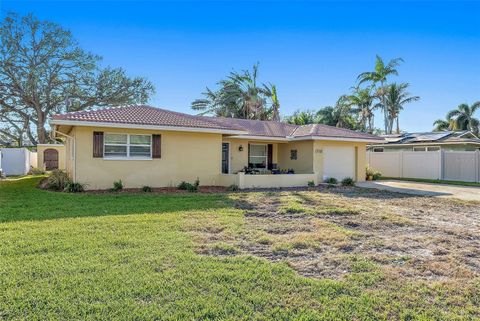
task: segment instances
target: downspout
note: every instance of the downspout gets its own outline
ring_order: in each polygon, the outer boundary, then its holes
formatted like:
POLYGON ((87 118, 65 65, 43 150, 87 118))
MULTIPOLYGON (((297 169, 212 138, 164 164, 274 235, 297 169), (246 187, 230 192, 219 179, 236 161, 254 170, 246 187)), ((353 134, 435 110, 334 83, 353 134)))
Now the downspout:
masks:
POLYGON ((73 144, 73 181, 76 182, 76 143, 75 138, 71 136, 64 133, 60 132, 55 129, 51 133, 58 134, 72 140, 73 144))

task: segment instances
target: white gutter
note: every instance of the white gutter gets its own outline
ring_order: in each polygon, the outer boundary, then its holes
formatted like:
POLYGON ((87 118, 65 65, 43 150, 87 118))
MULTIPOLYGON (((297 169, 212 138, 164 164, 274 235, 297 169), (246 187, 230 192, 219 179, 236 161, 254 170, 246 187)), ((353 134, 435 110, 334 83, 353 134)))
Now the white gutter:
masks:
POLYGON ((285 142, 289 141, 287 138, 283 137, 264 136, 246 135, 233 135, 235 136, 230 136, 227 138, 242 139, 256 140, 271 141, 285 141, 285 142))
POLYGON ((359 138, 341 137, 321 136, 309 136, 293 137, 289 136, 289 141, 311 140, 318 140, 337 141, 341 141, 362 142, 373 142, 378 143, 381 142, 377 139, 359 138))
POLYGON ((192 127, 170 126, 143 125, 139 124, 112 123, 104 122, 77 121, 67 120, 51 120, 49 124, 54 125, 77 126, 119 128, 135 129, 156 130, 174 131, 191 132, 209 133, 230 134, 247 134, 248 132, 240 130, 235 130, 212 128, 200 128, 192 127))

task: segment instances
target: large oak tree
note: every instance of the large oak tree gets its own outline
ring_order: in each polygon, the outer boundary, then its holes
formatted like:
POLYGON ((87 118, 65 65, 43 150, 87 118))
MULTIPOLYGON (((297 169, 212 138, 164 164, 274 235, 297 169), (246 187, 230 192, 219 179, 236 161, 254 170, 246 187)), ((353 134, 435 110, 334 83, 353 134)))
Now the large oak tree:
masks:
POLYGON ((100 67, 101 57, 81 49, 70 32, 55 23, 40 20, 32 15, 21 17, 15 14, 9 14, 0 24, 0 135, 21 143, 25 137, 33 143, 44 143, 48 141, 46 122, 53 114, 68 111, 74 111, 92 108, 134 103, 145 103, 154 92, 154 86, 143 77, 128 77, 122 68, 100 67))

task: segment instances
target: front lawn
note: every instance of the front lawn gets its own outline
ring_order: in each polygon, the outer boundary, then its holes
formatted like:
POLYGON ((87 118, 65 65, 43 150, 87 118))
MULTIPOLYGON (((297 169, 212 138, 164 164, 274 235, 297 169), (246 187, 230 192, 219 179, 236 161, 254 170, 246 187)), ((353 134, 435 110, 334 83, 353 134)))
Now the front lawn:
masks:
POLYGON ((162 195, 156 194, 67 194, 35 189, 39 177, 0 182, 0 320, 215 320, 392 320, 472 320, 480 317, 480 231, 478 225, 480 206, 474 203, 418 197, 352 188, 335 188, 316 191, 252 192, 247 193, 162 195))

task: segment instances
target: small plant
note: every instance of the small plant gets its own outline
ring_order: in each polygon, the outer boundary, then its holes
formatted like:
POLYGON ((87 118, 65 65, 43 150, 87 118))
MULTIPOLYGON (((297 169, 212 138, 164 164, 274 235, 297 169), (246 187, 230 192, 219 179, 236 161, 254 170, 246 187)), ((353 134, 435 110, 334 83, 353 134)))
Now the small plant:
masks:
POLYGON ((111 191, 115 191, 116 192, 122 190, 124 187, 122 180, 117 180, 119 181, 114 181, 113 184, 113 189, 112 187, 111 191))
POLYGON ((333 177, 330 177, 326 179, 325 182, 326 183, 328 183, 330 185, 334 185, 338 184, 338 180, 337 179, 333 177))
POLYGON ((152 192, 152 188, 149 186, 143 186, 142 189, 142 191, 147 193, 152 192))
POLYGON ((366 180, 370 180, 369 181, 373 180, 377 180, 381 177, 381 173, 378 171, 370 167, 367 167, 366 170, 366 180))
POLYGON ((177 189, 182 190, 188 190, 190 185, 191 185, 191 184, 184 181, 182 181, 177 187, 177 189))
POLYGON ((31 175, 41 175, 45 174, 45 171, 41 168, 36 167, 32 167, 29 172, 28 174, 31 175))
POLYGON ((59 170, 54 170, 46 180, 45 185, 44 185, 46 189, 59 191, 63 191, 71 181, 70 180, 66 172, 59 170))
POLYGON ((314 181, 308 181, 307 186, 310 187, 315 187, 315 185, 314 181))
POLYGON ((64 191, 70 193, 77 193, 84 192, 85 190, 85 184, 82 184, 78 182, 69 182, 65 188, 64 191))
POLYGON ((341 182, 342 186, 355 186, 355 182, 352 177, 348 177, 344 178, 341 182))
POLYGON ((180 190, 185 190, 190 192, 194 192, 198 191, 198 188, 200 183, 198 177, 193 184, 183 181, 176 187, 180 190))
POLYGON ((239 186, 235 184, 233 184, 227 187, 227 191, 234 192, 239 190, 239 186))
POLYGON ((197 192, 199 187, 200 182, 199 179, 198 177, 192 185, 191 183, 187 190, 190 192, 197 192))

